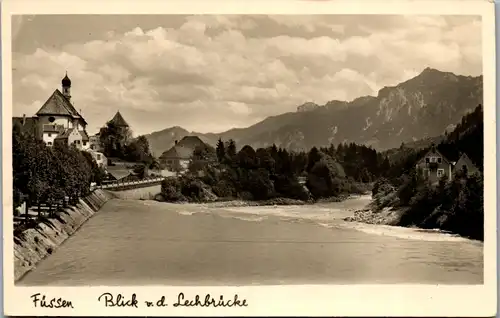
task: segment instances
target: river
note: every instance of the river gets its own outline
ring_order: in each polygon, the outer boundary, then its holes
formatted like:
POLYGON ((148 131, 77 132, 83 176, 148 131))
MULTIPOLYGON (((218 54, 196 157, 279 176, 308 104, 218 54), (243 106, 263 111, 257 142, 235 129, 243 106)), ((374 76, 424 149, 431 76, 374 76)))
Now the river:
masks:
POLYGON ((57 286, 106 285, 254 285, 277 284, 387 284, 395 283, 450 284, 483 284, 483 243, 445 234, 404 228, 346 222, 341 220, 369 202, 369 196, 362 196, 341 202, 301 206, 217 208, 209 204, 189 204, 179 205, 152 201, 112 199, 76 233, 52 254, 18 282, 19 285, 32 286, 38 285, 57 286))

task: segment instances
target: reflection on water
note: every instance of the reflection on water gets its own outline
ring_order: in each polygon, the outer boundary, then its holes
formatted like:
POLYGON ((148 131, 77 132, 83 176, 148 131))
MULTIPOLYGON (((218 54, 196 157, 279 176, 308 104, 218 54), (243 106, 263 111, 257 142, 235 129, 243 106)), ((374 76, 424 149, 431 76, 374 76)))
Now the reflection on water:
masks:
POLYGON ((412 229, 345 222, 341 220, 369 202, 369 198, 361 197, 343 202, 307 206, 216 208, 206 205, 178 205, 148 201, 112 200, 52 255, 21 280, 21 285, 184 285, 293 284, 418 283, 483 284, 483 247, 481 243, 433 231, 428 232, 412 229))

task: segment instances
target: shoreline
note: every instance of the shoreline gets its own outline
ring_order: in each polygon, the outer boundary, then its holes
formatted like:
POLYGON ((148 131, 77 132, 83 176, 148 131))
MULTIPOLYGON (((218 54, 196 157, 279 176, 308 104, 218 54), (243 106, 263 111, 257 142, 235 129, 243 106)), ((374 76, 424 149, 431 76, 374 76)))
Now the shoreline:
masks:
MULTIPOLYGON (((200 205, 208 205, 221 208, 228 207, 240 207, 263 206, 283 206, 306 205, 326 204, 327 203, 342 202, 346 200, 366 195, 368 194, 357 194, 341 195, 341 196, 322 199, 315 201, 306 201, 287 198, 277 198, 259 201, 247 200, 232 198, 225 200, 224 199, 211 201, 187 201, 173 202, 157 199, 158 193, 151 200, 163 203, 182 205, 187 204, 200 205)), ((143 201, 148 199, 139 199, 143 201)))
POLYGON ((114 198, 113 194, 99 189, 94 191, 86 197, 80 199, 76 205, 67 208, 63 211, 58 213, 55 218, 48 218, 43 222, 38 223, 35 227, 26 229, 17 235, 13 237, 14 243, 14 283, 20 281, 26 274, 35 269, 37 265, 51 254, 81 228, 81 226, 99 211, 103 207, 105 203, 114 198))

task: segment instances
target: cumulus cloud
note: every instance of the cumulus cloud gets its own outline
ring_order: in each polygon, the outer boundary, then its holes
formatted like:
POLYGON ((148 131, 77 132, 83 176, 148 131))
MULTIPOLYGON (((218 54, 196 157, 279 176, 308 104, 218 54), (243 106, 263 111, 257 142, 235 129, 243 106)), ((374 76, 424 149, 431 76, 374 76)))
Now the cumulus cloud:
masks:
POLYGON ((75 106, 83 111, 92 134, 119 110, 137 133, 146 133, 174 126, 202 132, 217 131, 254 124, 265 117, 295 110, 297 106, 307 101, 323 104, 331 100, 351 100, 364 95, 375 95, 382 87, 396 84, 414 76, 427 67, 473 76, 481 75, 481 20, 474 17, 420 16, 228 16, 199 15, 146 20, 130 17, 116 27, 99 17, 92 17, 94 33, 91 38, 81 32, 60 27, 67 20, 92 18, 62 16, 39 20, 35 17, 27 22, 19 17, 13 47, 13 71, 14 115, 33 114, 59 85, 66 70, 73 82, 72 94, 75 106), (32 31, 41 26, 47 31, 43 34, 32 31))

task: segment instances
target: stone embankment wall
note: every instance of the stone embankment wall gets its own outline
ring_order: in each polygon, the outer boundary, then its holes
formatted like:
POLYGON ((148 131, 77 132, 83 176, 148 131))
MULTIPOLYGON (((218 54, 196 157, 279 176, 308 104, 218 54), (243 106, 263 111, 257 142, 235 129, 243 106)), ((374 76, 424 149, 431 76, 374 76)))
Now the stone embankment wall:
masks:
POLYGON ((69 207, 63 212, 59 212, 57 217, 49 219, 45 222, 40 222, 36 228, 31 228, 26 230, 16 237, 14 237, 14 278, 16 282, 24 275, 35 267, 42 259, 51 254, 67 239, 73 234, 109 200, 115 197, 112 193, 100 189, 94 191, 86 197, 80 200, 76 206, 69 207))

